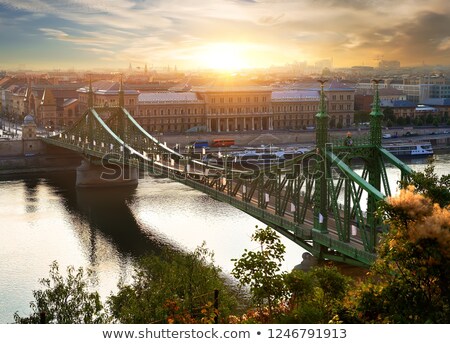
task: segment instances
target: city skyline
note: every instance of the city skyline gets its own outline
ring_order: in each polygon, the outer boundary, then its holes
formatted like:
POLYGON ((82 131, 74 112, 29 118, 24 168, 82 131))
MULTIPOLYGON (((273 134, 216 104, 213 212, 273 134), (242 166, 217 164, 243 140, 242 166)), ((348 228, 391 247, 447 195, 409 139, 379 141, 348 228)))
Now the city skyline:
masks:
POLYGON ((212 69, 229 71, 306 61, 310 63, 331 58, 335 67, 348 67, 354 65, 376 66, 380 59, 401 61, 403 67, 425 64, 450 65, 450 4, 445 0, 418 1, 408 0, 393 2, 385 0, 306 0, 302 1, 278 0, 212 0, 207 2, 196 0, 183 1, 175 0, 123 0, 111 1, 65 0, 59 1, 27 0, 0 0, 0 45, 2 49, 0 69, 105 68, 123 68, 129 65, 145 67, 168 65, 184 69, 212 69))

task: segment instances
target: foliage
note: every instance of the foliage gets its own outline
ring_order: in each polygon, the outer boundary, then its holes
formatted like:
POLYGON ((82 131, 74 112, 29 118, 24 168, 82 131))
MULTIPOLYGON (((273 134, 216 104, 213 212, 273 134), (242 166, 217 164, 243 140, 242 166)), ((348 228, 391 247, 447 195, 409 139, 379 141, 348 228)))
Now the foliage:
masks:
POLYGON ((248 285, 254 301, 261 310, 267 304, 270 319, 272 315, 273 308, 282 300, 286 293, 284 281, 284 273, 280 273, 281 262, 284 258, 285 246, 281 243, 279 238, 275 231, 268 227, 259 229, 256 225, 256 231, 252 236, 252 240, 258 243, 260 247, 257 251, 250 251, 246 249, 244 253, 240 259, 233 259, 234 263, 234 267, 231 274, 240 281, 241 285, 248 285))
POLYGON ((288 305, 288 311, 279 320, 283 322, 298 323, 326 323, 330 322, 342 307, 341 303, 343 298, 348 290, 350 283, 349 278, 339 273, 335 267, 329 266, 314 267, 311 271, 307 272, 299 270, 295 270, 286 276, 286 284, 290 294, 288 305))
POLYGON ((110 297, 108 301, 113 317, 123 323, 198 323, 213 322, 216 315, 226 318, 236 305, 236 298, 222 277, 220 269, 213 264, 213 254, 203 245, 191 253, 183 253, 166 250, 162 256, 149 256, 142 259, 136 269, 134 279, 131 285, 119 284, 119 293, 110 297), (219 314, 216 314, 213 305, 215 289, 219 290, 219 314))
POLYGON ((361 286, 361 291, 352 296, 354 316, 353 321, 374 322, 403 323, 450 323, 450 207, 443 208, 427 196, 430 190, 425 188, 422 193, 417 193, 413 185, 401 190, 399 196, 388 199, 382 210, 386 219, 390 226, 390 230, 380 245, 379 250, 379 257, 371 271, 371 278, 361 286))
POLYGON ((438 177, 434 170, 435 168, 433 162, 434 162, 431 158, 428 164, 424 171, 425 172, 413 172, 409 181, 400 183, 401 188, 405 188, 409 185, 414 186, 416 193, 419 193, 430 199, 434 203, 438 203, 442 208, 450 204, 450 174, 445 175, 438 177))
POLYGON ((60 275, 58 263, 56 261, 51 264, 49 278, 44 278, 39 281, 41 285, 46 288, 43 290, 34 290, 33 293, 35 300, 30 303, 32 312, 28 317, 22 318, 16 313, 14 316, 16 323, 40 323, 41 317, 45 317, 45 323, 70 324, 104 323, 107 319, 98 292, 90 292, 89 288, 95 286, 95 280, 90 269, 85 273, 82 267, 75 271, 73 266, 67 267, 67 277, 60 275))

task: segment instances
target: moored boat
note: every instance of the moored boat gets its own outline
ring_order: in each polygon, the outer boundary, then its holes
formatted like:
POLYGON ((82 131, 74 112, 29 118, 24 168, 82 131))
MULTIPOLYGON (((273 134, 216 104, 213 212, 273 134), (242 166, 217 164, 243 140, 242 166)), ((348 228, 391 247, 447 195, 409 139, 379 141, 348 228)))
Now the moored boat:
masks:
POLYGON ((394 155, 398 157, 423 157, 430 156, 434 154, 433 147, 429 141, 424 141, 422 142, 392 142, 388 144, 384 144, 383 147, 384 148, 394 155))

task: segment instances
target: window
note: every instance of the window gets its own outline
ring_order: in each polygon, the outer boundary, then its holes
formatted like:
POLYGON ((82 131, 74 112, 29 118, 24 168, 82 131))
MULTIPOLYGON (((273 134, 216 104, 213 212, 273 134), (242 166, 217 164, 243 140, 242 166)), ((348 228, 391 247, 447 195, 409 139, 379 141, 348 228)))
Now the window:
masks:
POLYGON ((233 98, 231 96, 229 99, 229 103, 232 103, 233 102, 233 98))
POLYGON ((332 95, 332 100, 336 100, 336 95, 332 95))

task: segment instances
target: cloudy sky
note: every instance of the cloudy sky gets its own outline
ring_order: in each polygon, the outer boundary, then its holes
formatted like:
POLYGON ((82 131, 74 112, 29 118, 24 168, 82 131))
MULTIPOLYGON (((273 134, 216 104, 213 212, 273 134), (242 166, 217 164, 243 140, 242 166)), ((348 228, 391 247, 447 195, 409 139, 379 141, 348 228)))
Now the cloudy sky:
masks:
POLYGON ((445 0, 184 0, 0 0, 0 69, 23 68, 96 68, 100 67, 127 68, 130 62, 134 66, 152 66, 175 65, 179 68, 225 68, 266 67, 272 65, 282 65, 296 61, 307 61, 311 64, 318 60, 332 58, 336 67, 359 65, 376 65, 379 58, 401 61, 402 65, 437 64, 450 64, 450 1, 445 0))

